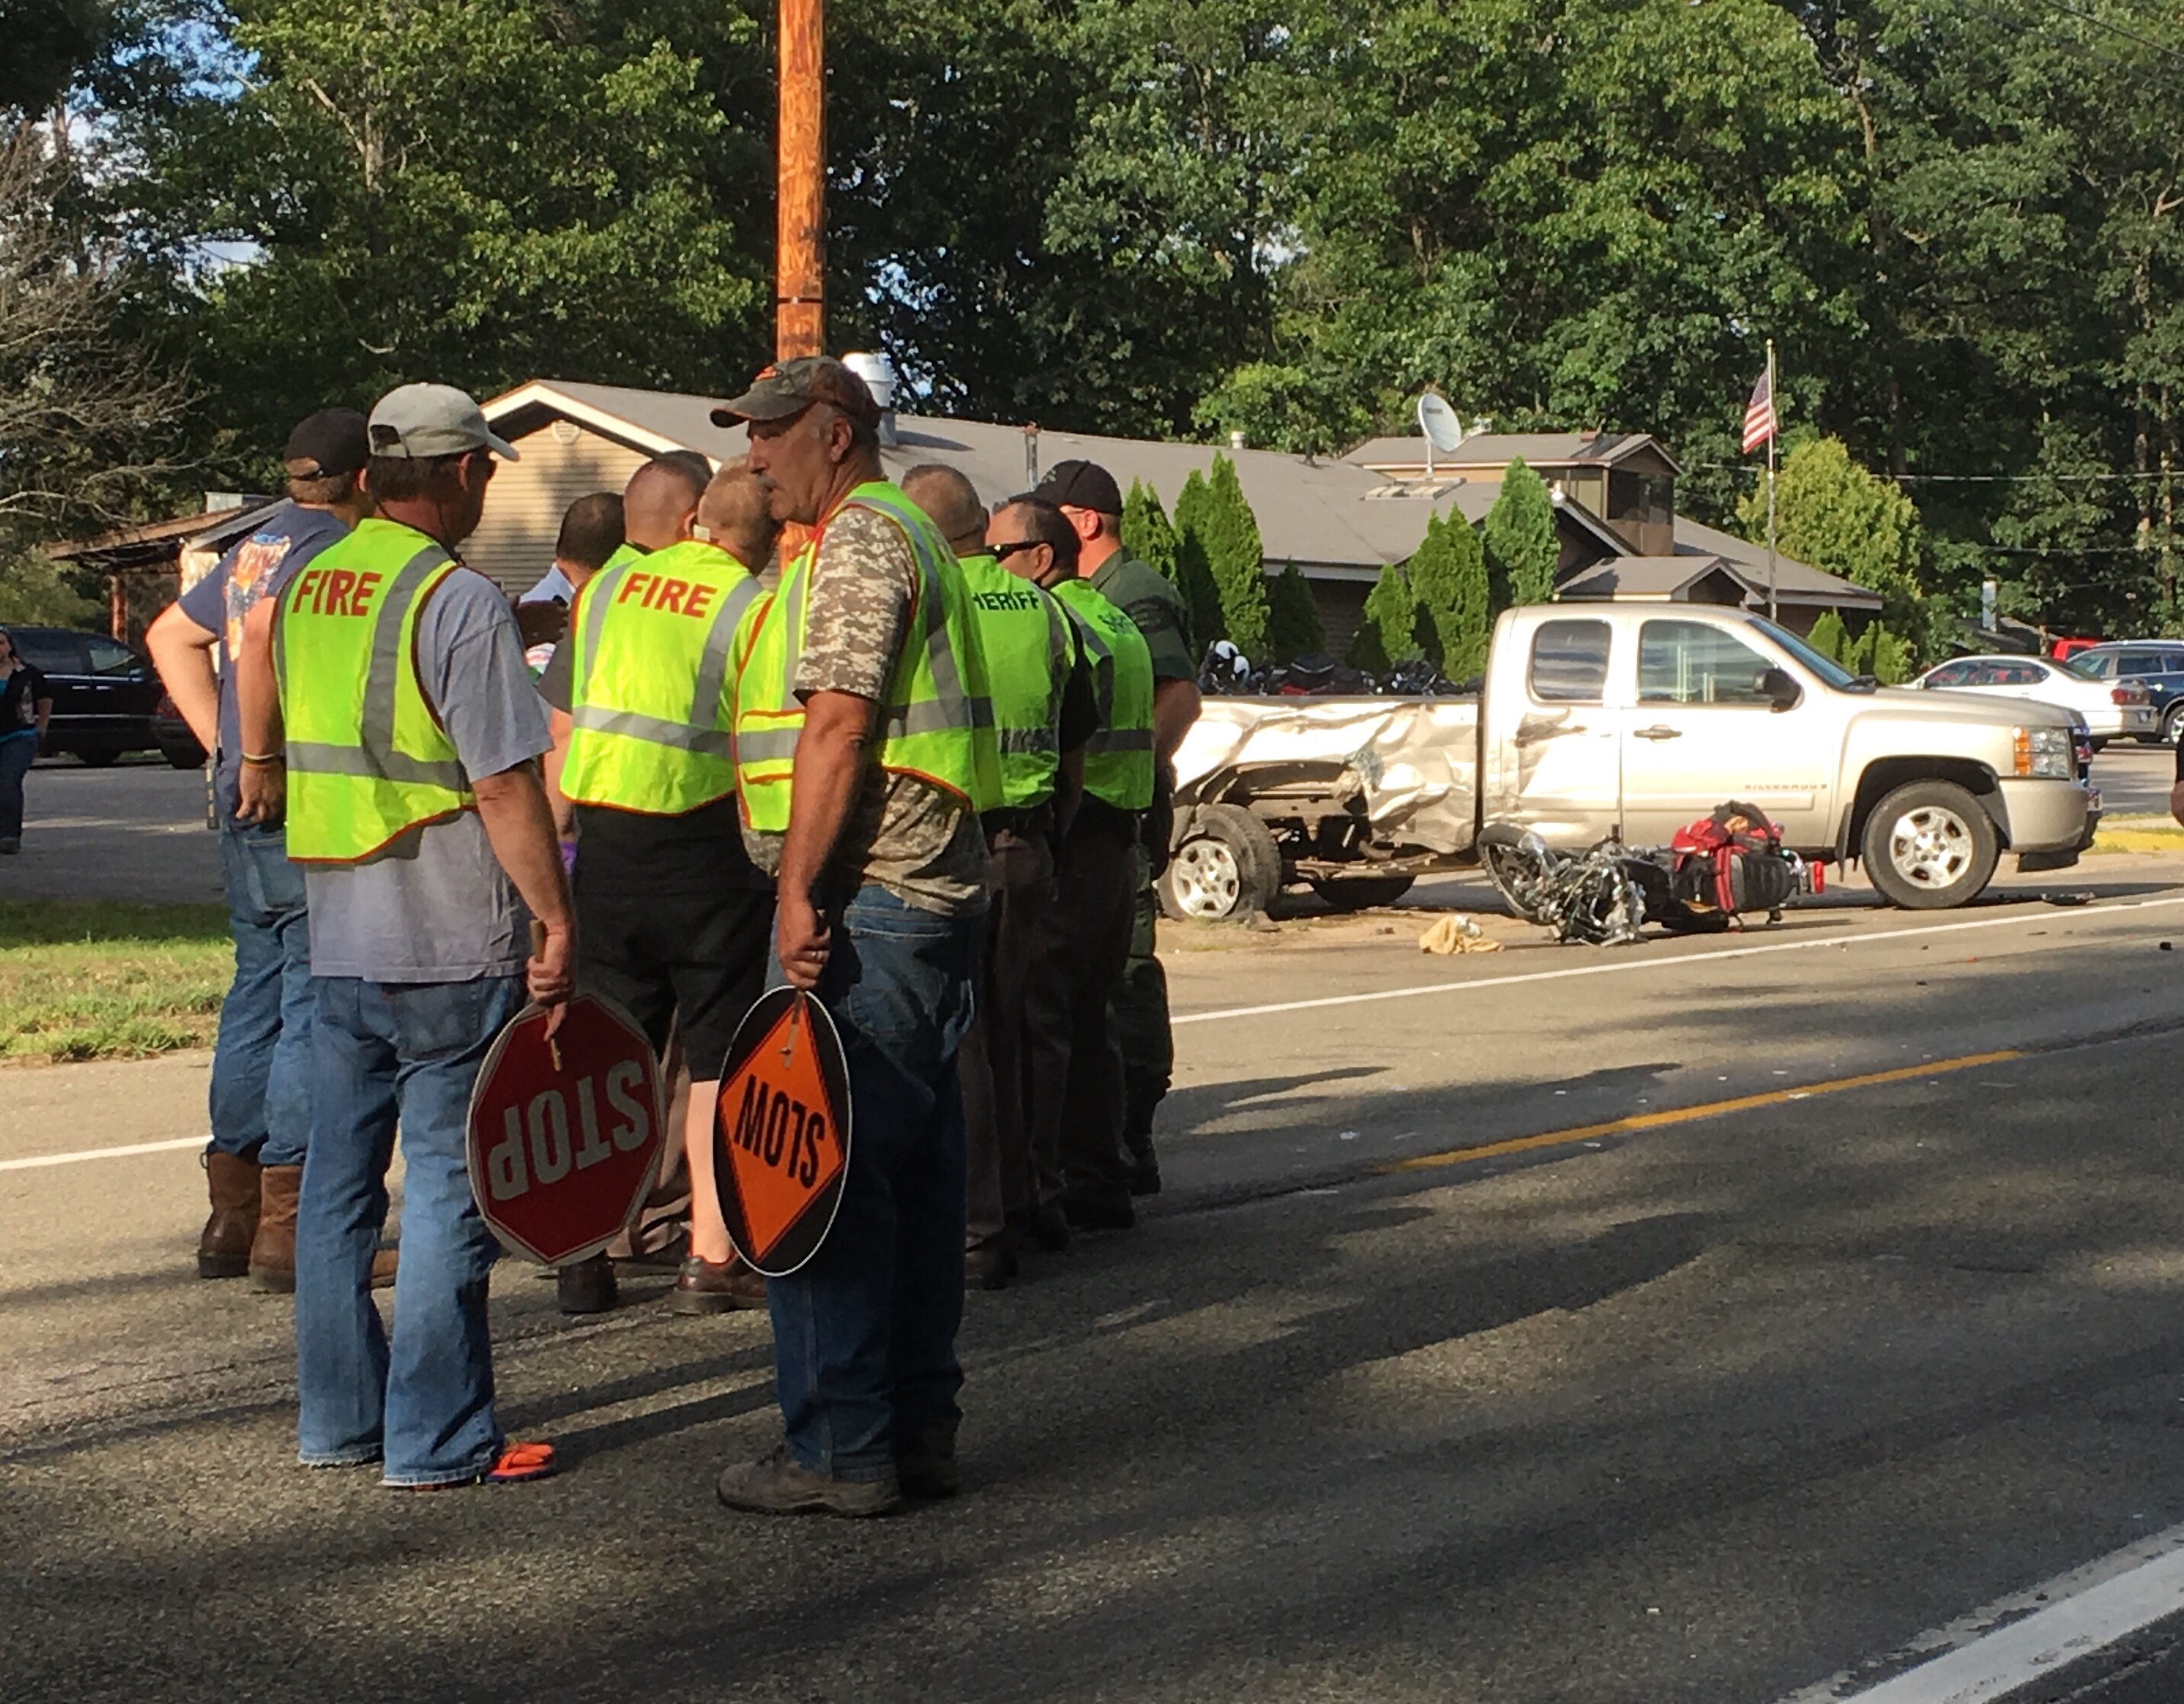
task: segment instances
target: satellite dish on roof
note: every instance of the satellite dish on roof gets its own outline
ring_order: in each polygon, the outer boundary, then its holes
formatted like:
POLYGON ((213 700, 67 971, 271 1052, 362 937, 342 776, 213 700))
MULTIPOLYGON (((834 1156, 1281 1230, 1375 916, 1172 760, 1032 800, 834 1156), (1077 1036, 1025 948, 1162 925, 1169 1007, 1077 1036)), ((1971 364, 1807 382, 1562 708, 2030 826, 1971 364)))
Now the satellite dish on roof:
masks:
POLYGON ((1428 478, 1434 476, 1434 452, 1453 453, 1461 444, 1463 435, 1461 422, 1455 410, 1441 396, 1429 392, 1421 396, 1417 405, 1418 418, 1427 443, 1426 472, 1428 478))
POLYGON ((1423 432, 1434 448, 1444 453, 1453 453, 1460 445, 1462 437, 1461 422, 1454 409, 1440 395, 1429 392, 1419 398, 1417 411, 1423 432))

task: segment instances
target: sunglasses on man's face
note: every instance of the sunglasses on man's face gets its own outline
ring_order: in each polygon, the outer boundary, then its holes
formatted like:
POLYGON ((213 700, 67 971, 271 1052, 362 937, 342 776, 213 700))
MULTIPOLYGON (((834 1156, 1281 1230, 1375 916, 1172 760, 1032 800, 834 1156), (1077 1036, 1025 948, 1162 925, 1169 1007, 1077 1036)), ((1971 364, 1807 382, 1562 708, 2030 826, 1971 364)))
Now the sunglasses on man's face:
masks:
POLYGON ((1039 538, 1005 543, 990 547, 996 561, 1005 561, 1014 554, 1039 548, 1046 542, 1039 538))

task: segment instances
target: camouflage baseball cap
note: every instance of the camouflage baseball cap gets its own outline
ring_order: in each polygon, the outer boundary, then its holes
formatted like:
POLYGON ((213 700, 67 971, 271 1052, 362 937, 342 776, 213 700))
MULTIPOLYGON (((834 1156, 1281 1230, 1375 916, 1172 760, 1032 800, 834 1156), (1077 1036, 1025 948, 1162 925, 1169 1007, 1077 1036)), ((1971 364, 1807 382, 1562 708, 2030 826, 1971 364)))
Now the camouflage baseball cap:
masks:
POLYGON ((837 359, 824 356, 807 356, 772 364, 760 371, 744 394, 711 410, 711 419, 716 426, 731 426, 747 421, 769 421, 791 418, 816 403, 829 404, 863 426, 877 426, 881 410, 862 379, 837 359))

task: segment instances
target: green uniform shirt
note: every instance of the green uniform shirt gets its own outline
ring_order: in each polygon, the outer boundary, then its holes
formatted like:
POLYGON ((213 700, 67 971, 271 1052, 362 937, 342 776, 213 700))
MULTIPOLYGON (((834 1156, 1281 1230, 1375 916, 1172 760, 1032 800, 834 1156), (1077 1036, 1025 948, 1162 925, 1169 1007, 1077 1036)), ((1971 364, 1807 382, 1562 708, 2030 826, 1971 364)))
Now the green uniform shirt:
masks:
POLYGON ((1144 635, 1151 654, 1155 682, 1196 679, 1197 668, 1184 601, 1178 588, 1149 565, 1119 549, 1088 578, 1090 587, 1128 615, 1144 635))

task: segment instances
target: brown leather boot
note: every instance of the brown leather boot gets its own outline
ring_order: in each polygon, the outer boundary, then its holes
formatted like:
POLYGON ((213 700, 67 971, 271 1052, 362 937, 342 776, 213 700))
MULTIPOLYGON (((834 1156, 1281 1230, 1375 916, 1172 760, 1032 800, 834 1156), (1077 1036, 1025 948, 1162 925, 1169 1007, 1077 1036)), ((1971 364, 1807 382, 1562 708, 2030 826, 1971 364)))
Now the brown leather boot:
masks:
POLYGON ((257 1229, 249 1248, 248 1272, 254 1289, 270 1292, 291 1293, 295 1289, 295 1248, 297 1208, 303 1172, 302 1166, 270 1166, 261 1167, 261 1194, 257 1229))
POLYGON ((257 1161, 214 1150, 203 1156, 211 1211, 201 1234, 197 1256, 198 1277, 206 1279, 244 1277, 260 1212, 260 1168, 257 1161))

